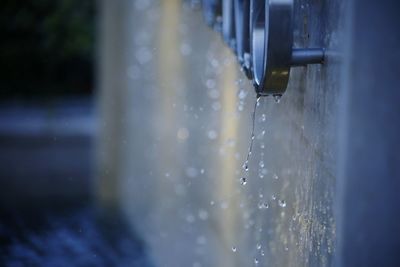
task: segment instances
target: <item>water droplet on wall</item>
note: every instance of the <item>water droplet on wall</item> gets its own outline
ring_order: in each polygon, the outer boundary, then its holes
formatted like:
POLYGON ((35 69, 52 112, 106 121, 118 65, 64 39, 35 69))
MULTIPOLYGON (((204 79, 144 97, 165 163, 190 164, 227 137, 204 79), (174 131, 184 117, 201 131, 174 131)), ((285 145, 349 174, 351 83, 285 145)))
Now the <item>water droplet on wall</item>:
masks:
POLYGON ((246 161, 243 166, 243 169, 247 172, 249 169, 248 165, 248 161, 246 161))
POLYGON ((261 209, 268 209, 269 208, 269 204, 266 202, 261 202, 258 204, 258 208, 261 209))
POLYGON ((260 168, 264 168, 264 163, 265 162, 261 161, 259 163, 260 168))
POLYGON ((241 99, 242 100, 246 98, 247 94, 248 93, 244 90, 242 88, 239 92, 238 96, 240 100, 241 99))
POLYGON ((282 95, 275 95, 273 96, 276 103, 280 103, 280 102, 282 95))
POLYGON ((216 131, 214 130, 210 130, 207 135, 208 135, 208 138, 212 140, 215 140, 216 139, 218 135, 216 131))

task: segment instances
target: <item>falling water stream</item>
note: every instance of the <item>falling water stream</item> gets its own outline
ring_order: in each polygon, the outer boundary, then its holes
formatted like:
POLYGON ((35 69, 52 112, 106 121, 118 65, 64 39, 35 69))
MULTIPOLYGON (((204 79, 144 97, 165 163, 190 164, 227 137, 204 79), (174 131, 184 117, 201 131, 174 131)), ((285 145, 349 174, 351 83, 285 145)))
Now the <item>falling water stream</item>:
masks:
MULTIPOLYGON (((253 145, 255 137, 255 124, 256 112, 257 108, 259 105, 261 97, 260 95, 257 95, 256 102, 255 102, 253 111, 252 116, 252 125, 251 138, 249 147, 246 159, 243 165, 243 169, 247 172, 249 171, 249 160, 252 153, 253 145)), ((247 179, 244 175, 241 179, 241 184, 244 185, 247 183, 247 179)))

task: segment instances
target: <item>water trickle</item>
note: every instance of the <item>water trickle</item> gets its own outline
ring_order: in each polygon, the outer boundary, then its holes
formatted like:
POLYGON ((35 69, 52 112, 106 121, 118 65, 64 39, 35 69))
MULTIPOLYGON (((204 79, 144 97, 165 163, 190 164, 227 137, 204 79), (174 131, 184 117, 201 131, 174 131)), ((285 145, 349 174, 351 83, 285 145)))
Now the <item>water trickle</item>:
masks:
POLYGON ((250 144, 248 152, 245 163, 244 164, 244 168, 247 172, 248 170, 248 164, 250 156, 252 153, 253 145, 255 137, 255 123, 256 111, 257 107, 259 104, 261 97, 262 96, 257 96, 256 103, 255 103, 253 112, 252 117, 252 127, 250 144))

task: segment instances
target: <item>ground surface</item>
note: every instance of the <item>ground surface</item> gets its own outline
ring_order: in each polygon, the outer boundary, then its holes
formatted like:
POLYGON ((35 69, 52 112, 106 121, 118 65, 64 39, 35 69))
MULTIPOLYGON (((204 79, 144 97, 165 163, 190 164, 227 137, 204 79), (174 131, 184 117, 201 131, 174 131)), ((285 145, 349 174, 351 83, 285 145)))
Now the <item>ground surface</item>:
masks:
POLYGON ((79 208, 64 208, 60 210, 50 209, 39 209, 32 207, 28 209, 1 209, 0 226, 0 266, 17 267, 22 266, 37 267, 109 266, 138 266, 143 267, 152 266, 146 254, 144 245, 133 233, 129 231, 122 219, 117 213, 107 214, 91 207, 79 208))

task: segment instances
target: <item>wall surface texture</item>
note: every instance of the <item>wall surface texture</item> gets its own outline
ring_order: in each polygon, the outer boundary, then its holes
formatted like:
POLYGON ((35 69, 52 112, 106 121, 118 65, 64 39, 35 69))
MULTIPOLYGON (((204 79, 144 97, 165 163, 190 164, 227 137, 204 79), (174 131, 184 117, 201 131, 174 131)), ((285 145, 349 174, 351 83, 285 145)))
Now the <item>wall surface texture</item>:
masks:
POLYGON ((346 35, 345 27, 349 12, 345 1, 295 0, 295 47, 325 47, 327 56, 324 64, 292 69, 288 90, 278 104, 271 98, 262 98, 256 112, 255 137, 248 173, 242 168, 249 147, 252 125, 251 118, 256 98, 253 88, 240 71, 235 58, 217 33, 207 27, 199 10, 195 10, 177 0, 159 1, 103 1, 102 3, 102 37, 100 77, 100 109, 103 114, 103 134, 100 139, 98 192, 100 199, 106 203, 120 206, 127 215, 133 227, 144 238, 156 266, 333 266, 335 257, 336 224, 335 215, 338 169, 339 130, 341 114, 339 100, 351 77, 344 80, 344 59, 344 46, 352 41, 346 35), (241 182, 241 177, 246 177, 246 183, 241 182))

